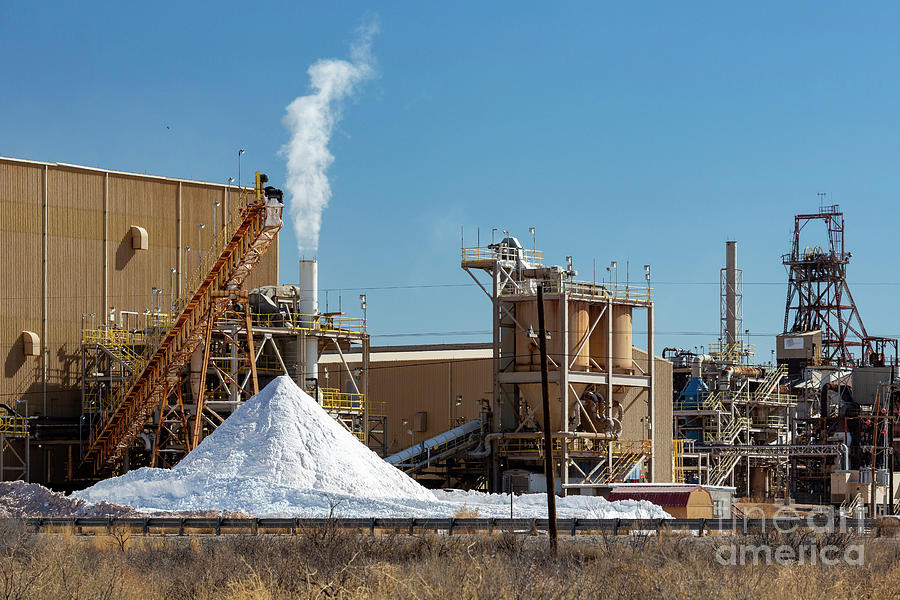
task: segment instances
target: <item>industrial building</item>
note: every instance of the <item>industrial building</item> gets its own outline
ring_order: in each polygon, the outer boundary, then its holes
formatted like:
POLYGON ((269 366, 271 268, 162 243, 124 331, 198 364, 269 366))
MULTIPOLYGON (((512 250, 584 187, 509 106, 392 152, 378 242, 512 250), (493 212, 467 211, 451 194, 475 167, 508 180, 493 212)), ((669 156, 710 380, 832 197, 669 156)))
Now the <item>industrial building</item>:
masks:
POLYGON ((834 205, 796 217, 790 251, 781 258, 789 274, 784 326, 772 361, 757 363, 742 320, 742 278, 735 241, 726 242, 725 265, 720 274, 720 336, 702 350, 655 348, 654 304, 648 264, 641 283, 580 280, 570 257, 564 266, 544 264, 542 252, 504 231, 502 239, 460 247, 460 264, 492 318, 492 341, 478 344, 371 347, 362 294, 361 317, 319 309, 318 262, 301 260, 294 285, 278 269, 278 241, 283 207, 281 193, 258 171, 252 185, 203 182, 0 157, 0 228, 7 259, 3 264, 2 343, 6 355, 0 408, 0 479, 28 479, 65 490, 142 465, 173 466, 250 396, 276 376, 288 375, 311 394, 326 411, 386 460, 428 485, 523 492, 546 489, 542 423, 551 423, 555 486, 559 494, 628 494, 625 483, 664 485, 685 505, 730 514, 731 496, 783 502, 795 501, 894 512, 896 496, 894 423, 900 416, 896 339, 868 335, 848 287, 843 213, 834 205), (542 414, 540 342, 546 345, 550 412, 542 414), (801 236, 821 224, 829 247, 805 246, 801 236), (545 316, 543 340, 539 320, 540 307, 545 316))
MULTIPOLYGON (((154 320, 168 314, 172 305, 198 283, 200 267, 214 237, 223 235, 238 207, 239 190, 234 185, 161 177, 62 164, 0 158, 0 229, 6 258, 1 267, 0 336, 4 358, 2 401, 14 414, 29 418, 31 451, 26 454, 20 428, 6 421, 4 468, 8 477, 28 460, 31 479, 63 486, 79 454, 78 441, 85 433, 82 421, 82 331, 106 332, 134 330, 153 331, 154 320)), ((277 240, 245 283, 252 287, 278 280, 277 240)))

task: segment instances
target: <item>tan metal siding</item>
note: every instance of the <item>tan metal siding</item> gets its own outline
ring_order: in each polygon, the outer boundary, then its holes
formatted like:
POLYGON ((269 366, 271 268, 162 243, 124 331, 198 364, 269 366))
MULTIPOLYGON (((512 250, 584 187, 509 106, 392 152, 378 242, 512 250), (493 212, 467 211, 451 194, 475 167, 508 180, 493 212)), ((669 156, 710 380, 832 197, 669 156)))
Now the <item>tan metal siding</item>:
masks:
POLYGON ((0 263, 0 347, 4 365, 0 401, 11 404, 20 399, 39 400, 41 357, 25 357, 22 351, 20 336, 22 329, 41 334, 41 287, 43 166, 0 162, 0 237, 2 241, 4 258, 0 263))
MULTIPOLYGON (((388 452, 392 453, 444 432, 460 419, 464 422, 480 417, 480 398, 490 398, 492 370, 490 358, 456 360, 379 361, 371 364, 369 372, 369 396, 372 401, 385 403, 387 416, 387 438, 388 452), (426 431, 409 433, 417 412, 427 412, 426 431), (455 406, 458 395, 462 395, 461 405, 455 406), (407 418, 409 425, 403 425, 402 420, 407 418)), ((333 364, 328 366, 327 385, 347 389, 347 372, 333 364)), ((326 381, 325 366, 320 365, 320 381, 326 381)), ((356 368, 358 363, 350 362, 351 368, 356 368)))
MULTIPOLYGON (((29 413, 43 410, 41 357, 26 357, 22 354, 20 334, 25 329, 38 333, 48 348, 48 414, 73 415, 80 411, 80 340, 81 314, 95 312, 97 324, 105 317, 106 307, 139 312, 153 307, 152 286, 165 290, 159 305, 164 311, 170 298, 170 268, 178 266, 178 257, 184 245, 192 245, 192 265, 196 271, 197 224, 206 223, 203 244, 211 247, 212 213, 215 200, 221 201, 216 225, 223 226, 227 186, 71 166, 0 158, 0 230, 4 260, 0 265, 0 349, 5 357, 0 400, 29 398, 29 413), (47 169, 48 238, 47 335, 42 334, 42 256, 44 173, 47 169), (130 226, 142 225, 149 233, 149 251, 134 251, 131 247, 130 226), (178 187, 183 187, 182 247, 178 246, 178 187), (108 297, 104 303, 104 253, 108 264, 108 297), (104 228, 104 207, 108 176, 108 225, 104 228)), ((277 239, 246 285, 277 284, 277 239)), ((238 209, 236 188, 231 195, 231 209, 238 209)))

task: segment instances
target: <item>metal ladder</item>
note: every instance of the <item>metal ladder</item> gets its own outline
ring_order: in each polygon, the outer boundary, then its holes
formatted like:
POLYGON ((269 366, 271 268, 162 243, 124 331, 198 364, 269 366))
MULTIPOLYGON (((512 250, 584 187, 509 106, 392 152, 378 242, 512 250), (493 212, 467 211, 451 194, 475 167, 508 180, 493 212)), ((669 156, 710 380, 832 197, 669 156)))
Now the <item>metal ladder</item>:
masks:
POLYGON ((260 178, 257 173, 256 196, 241 212, 241 222, 203 281, 186 304, 143 368, 112 402, 108 410, 103 411, 89 437, 81 468, 95 475, 107 473, 114 469, 132 444, 163 399, 167 389, 167 381, 180 376, 189 363, 192 355, 209 333, 209 324, 224 313, 230 301, 227 296, 216 292, 239 289, 258 263, 280 230, 282 205, 265 199, 260 178))

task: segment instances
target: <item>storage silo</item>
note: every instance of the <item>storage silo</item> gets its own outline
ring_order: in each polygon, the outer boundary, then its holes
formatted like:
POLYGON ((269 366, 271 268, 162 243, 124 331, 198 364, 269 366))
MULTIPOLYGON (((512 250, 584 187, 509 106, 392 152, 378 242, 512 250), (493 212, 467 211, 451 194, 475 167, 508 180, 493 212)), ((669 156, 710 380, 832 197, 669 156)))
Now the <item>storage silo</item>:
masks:
POLYGON ((569 345, 569 361, 573 369, 586 371, 590 365, 590 339, 585 340, 591 325, 589 303, 580 301, 571 301, 569 305, 568 333, 569 345))
POLYGON ((598 322, 590 336, 589 345, 590 358, 604 370, 607 366, 607 351, 608 347, 607 330, 609 317, 608 313, 604 313, 605 305, 599 304, 592 304, 590 307, 590 320, 592 324, 599 316, 601 321, 598 322))
POLYGON ((632 351, 633 347, 632 334, 632 307, 625 305, 613 305, 612 355, 612 372, 632 374, 633 370, 633 360, 632 351))

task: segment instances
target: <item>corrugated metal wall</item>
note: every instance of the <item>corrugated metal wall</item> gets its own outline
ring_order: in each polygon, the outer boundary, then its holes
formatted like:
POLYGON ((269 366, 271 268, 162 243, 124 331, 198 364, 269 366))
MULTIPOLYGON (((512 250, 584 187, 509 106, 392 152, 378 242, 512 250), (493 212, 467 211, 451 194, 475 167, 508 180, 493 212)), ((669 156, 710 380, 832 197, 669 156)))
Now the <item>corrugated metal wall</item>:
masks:
MULTIPOLYGON (((467 421, 477 418, 480 412, 480 399, 492 397, 492 372, 491 357, 458 359, 386 361, 372 361, 369 371, 369 396, 372 401, 386 403, 388 454, 393 453, 446 431, 459 419, 467 421), (426 431, 415 431, 416 413, 425 412, 426 431), (463 397, 457 407, 457 396, 463 397)), ((334 363, 326 365, 320 363, 320 381, 326 381, 326 367, 328 386, 348 389, 346 370, 334 363)), ((359 362, 350 362, 351 368, 358 366, 359 362)))
MULTIPOLYGON (((437 360, 373 361, 370 368, 369 395, 372 402, 384 402, 387 409, 387 433, 388 453, 396 452, 447 430, 451 422, 461 417, 466 421, 479 417, 480 399, 492 396, 492 373, 491 358, 454 358, 448 351, 448 358, 437 360), (415 431, 415 415, 419 412, 427 413, 427 429, 423 432, 415 431), (463 395, 461 405, 456 406, 457 395, 463 395)), ((672 449, 672 362, 656 357, 655 366, 656 401, 655 405, 654 454, 655 482, 671 482, 673 478, 672 449)), ((631 440, 648 439, 648 429, 642 418, 647 415, 647 391, 633 387, 622 399, 625 414, 622 438, 631 440)), ((346 387, 346 370, 333 363, 328 365, 328 385, 346 387)), ((647 370, 647 353, 635 347, 633 357, 640 369, 647 370)), ((325 367, 320 363, 320 380, 325 382, 325 367)), ((359 363, 350 361, 351 368, 357 367, 359 363)))
MULTIPOLYGON (((42 357, 23 356, 21 333, 24 329, 38 333, 47 353, 47 415, 74 415, 80 412, 80 331, 82 314, 94 313, 98 325, 111 308, 139 312, 155 307, 151 287, 164 289, 159 305, 164 309, 170 299, 170 269, 175 268, 179 277, 188 270, 197 271, 198 225, 204 223, 200 241, 204 247, 212 245, 213 210, 217 227, 223 227, 228 199, 233 210, 237 207, 237 189, 221 184, 197 182, 55 164, 0 158, 0 231, 3 255, 0 269, 0 349, 4 362, 0 400, 24 412, 26 399, 30 415, 44 411, 42 357), (149 233, 149 251, 132 250, 130 226, 141 225, 149 233), (42 269, 46 243, 46 278, 42 269), (185 256, 184 247, 191 246, 192 251, 185 256)), ((247 288, 278 283, 278 251, 276 242, 246 284, 247 288)))

